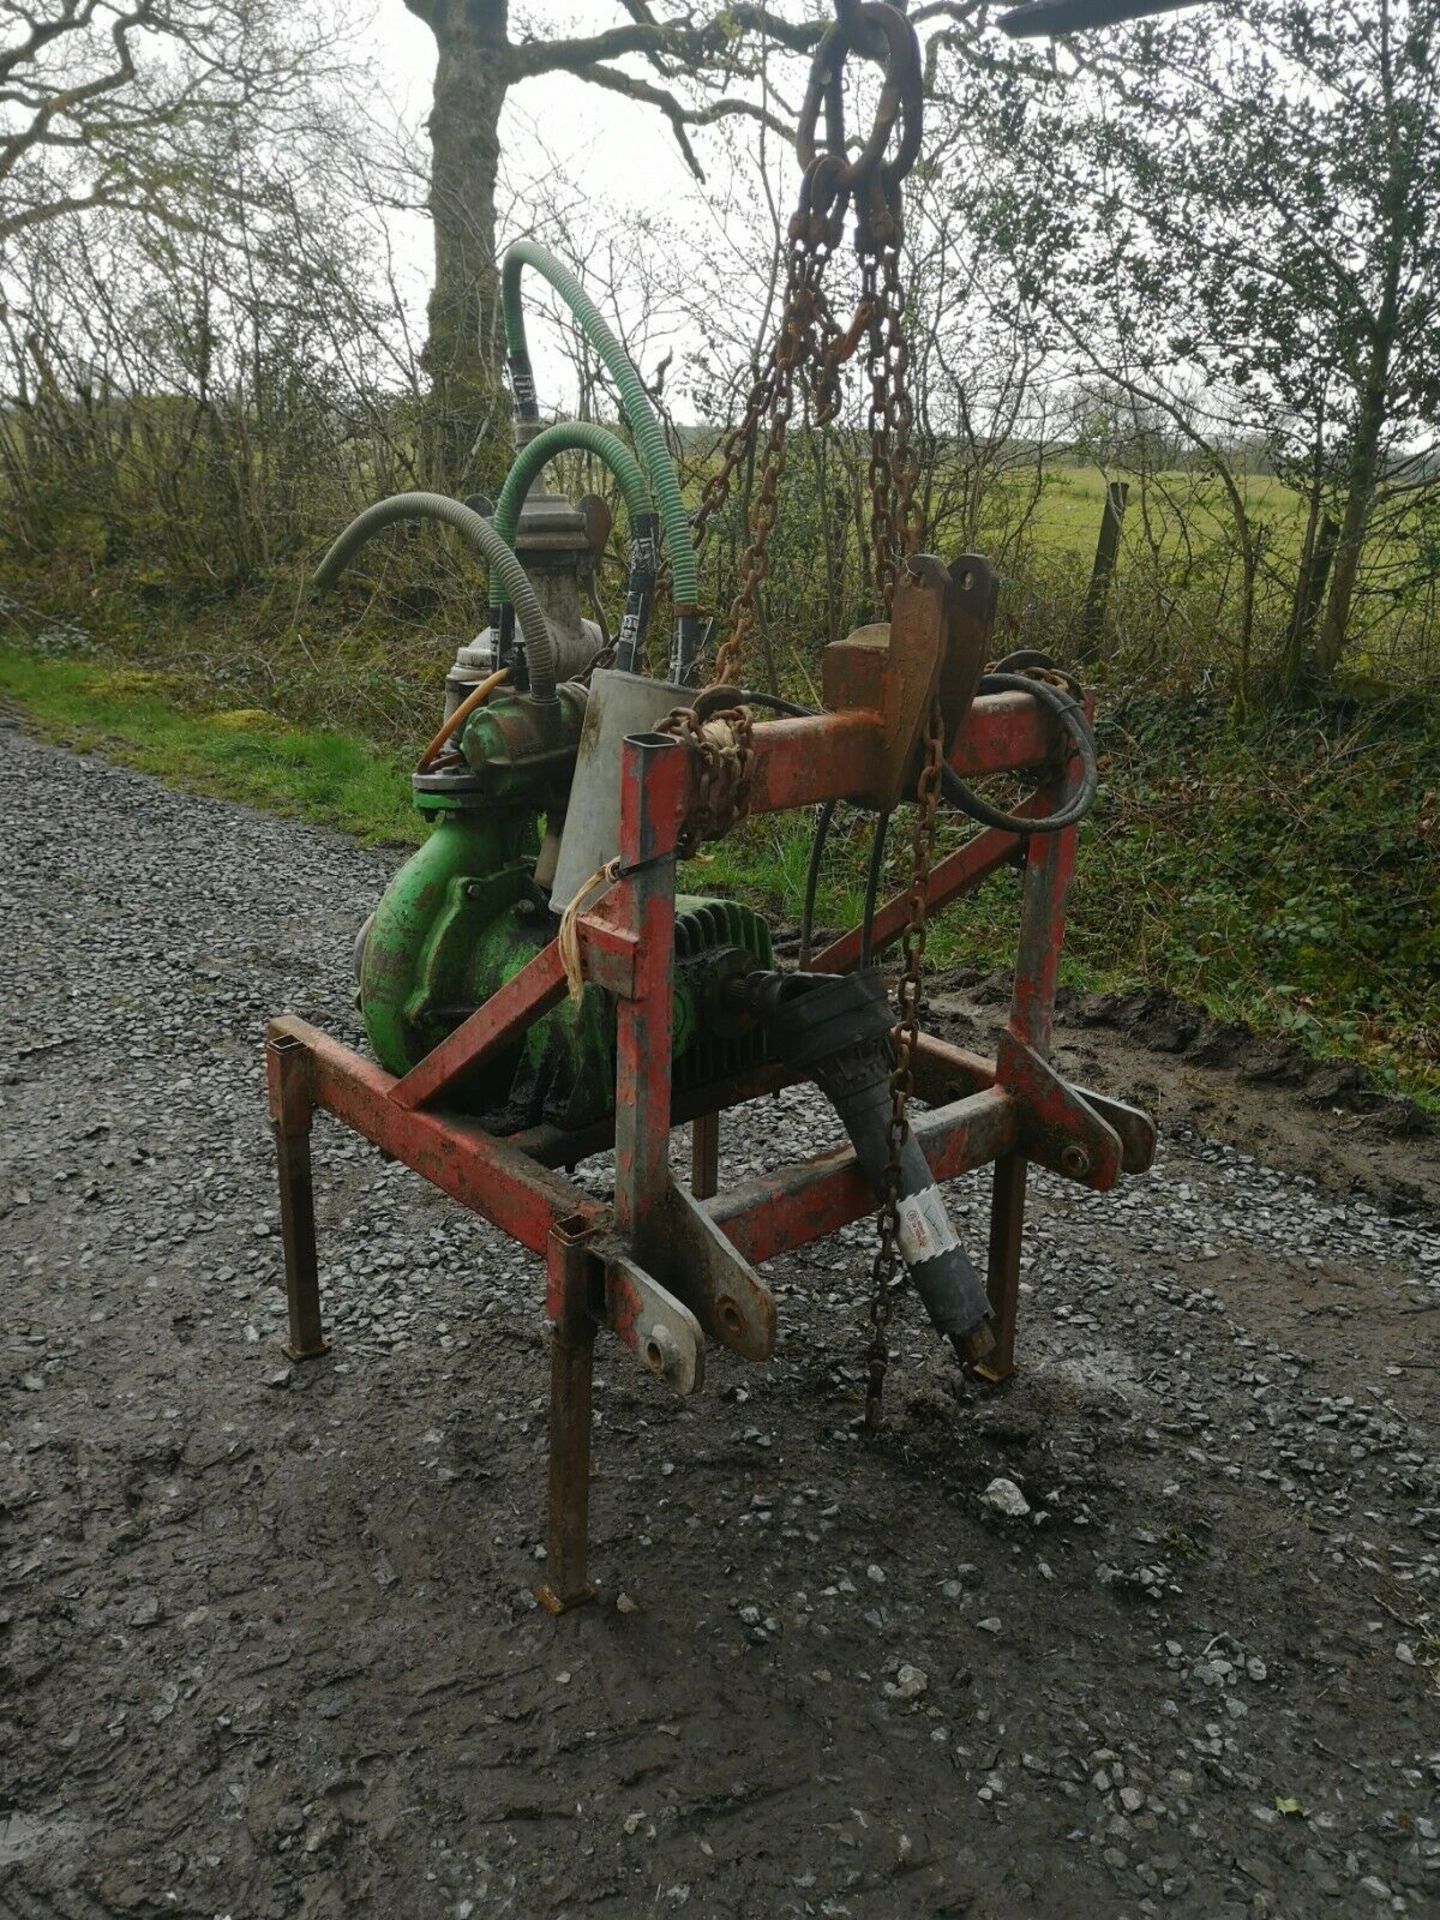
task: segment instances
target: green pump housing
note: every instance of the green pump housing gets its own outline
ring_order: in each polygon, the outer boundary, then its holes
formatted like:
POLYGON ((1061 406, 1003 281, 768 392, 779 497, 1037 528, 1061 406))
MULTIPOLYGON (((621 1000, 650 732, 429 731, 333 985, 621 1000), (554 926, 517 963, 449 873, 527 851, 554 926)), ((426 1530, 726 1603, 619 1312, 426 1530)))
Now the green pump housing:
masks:
MULTIPOLYGON (((700 636, 696 559, 675 466, 644 384, 592 301, 564 266, 531 241, 511 247, 503 264, 503 309, 515 407, 516 459, 493 511, 479 498, 466 506, 436 494, 404 494, 365 511, 337 540, 315 574, 317 588, 331 584, 363 544, 398 518, 438 520, 466 540, 490 571, 490 627, 459 645, 447 682, 447 720, 472 690, 504 666, 511 683, 464 719, 436 765, 413 776, 417 806, 434 820, 428 838, 393 880, 357 942, 358 1001, 368 1041, 387 1070, 403 1075, 530 961, 558 930, 549 893, 589 697, 584 678, 606 641, 600 625, 580 616, 580 599, 608 535, 608 507, 597 517, 533 486, 553 458, 578 451, 607 467, 625 503, 631 547, 626 603, 613 654, 626 673, 643 662, 661 534, 676 618, 669 656, 671 682, 687 683, 700 636), (574 422, 542 427, 526 341, 519 283, 526 269, 541 273, 565 302, 616 381, 635 452, 598 424, 574 422)), ((521 1042, 447 1090, 446 1101, 502 1134, 541 1124, 579 1130, 607 1117, 615 1100, 615 1012, 612 997, 593 983, 529 1028, 521 1042)), ((717 982, 726 968, 774 965, 769 930, 759 916, 734 902, 679 895, 676 902, 672 1083, 676 1093, 725 1081, 768 1057, 763 1029, 740 1026, 720 1008, 717 982)))
MULTIPOLYGON (((541 820, 563 809, 585 706, 585 688, 568 682, 558 689, 558 717, 537 722, 537 705, 523 696, 500 696, 473 715, 460 736, 463 770, 416 780, 418 805, 435 820, 427 839, 396 875, 362 933, 358 955, 359 1003, 367 1039, 383 1066, 403 1075, 554 938, 557 922, 535 873, 543 844, 541 820)), ((590 983, 577 1004, 568 999, 529 1028, 520 1046, 489 1060, 447 1093, 447 1102, 502 1134, 545 1123, 570 1131, 595 1124, 614 1110, 615 1018, 612 996, 590 983)), ((735 1034, 707 1016, 709 982, 720 955, 742 949, 760 968, 774 965, 769 928, 759 916, 736 902, 680 894, 676 902, 673 1086, 677 1092, 727 1079, 767 1057, 761 1030, 735 1034)))

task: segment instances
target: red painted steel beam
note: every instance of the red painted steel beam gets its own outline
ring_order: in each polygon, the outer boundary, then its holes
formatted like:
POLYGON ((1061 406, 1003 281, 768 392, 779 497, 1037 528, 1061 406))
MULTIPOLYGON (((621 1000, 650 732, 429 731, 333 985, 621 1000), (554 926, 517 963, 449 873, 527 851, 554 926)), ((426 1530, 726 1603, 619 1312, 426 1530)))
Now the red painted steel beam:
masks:
POLYGON ((994 1085, 997 1075, 995 1061, 922 1032, 918 1037, 914 1062, 915 1089, 919 1096, 932 1104, 954 1099, 958 1092, 970 1093, 994 1085))
POLYGON ((270 1035, 295 1039, 306 1049, 312 1101, 536 1254, 546 1254, 554 1223, 578 1218, 599 1223, 608 1219, 607 1210, 584 1192, 470 1121, 401 1107, 392 1097, 395 1078, 304 1021, 288 1017, 270 1024, 270 1035))
POLYGON ((651 1232, 663 1221, 669 1162, 674 946, 675 849, 686 806, 693 757, 672 737, 639 734, 623 743, 621 767, 621 859, 625 869, 608 905, 611 922, 634 937, 636 960, 633 995, 616 1004, 615 1216, 617 1228, 644 1262, 651 1232))
MULTIPOLYGON (((707 1210, 744 1258, 754 1264, 820 1238, 874 1210, 878 1204, 871 1185, 859 1169, 853 1149, 843 1146, 727 1192, 707 1204, 707 1210)), ((1021 1117, 1009 1095, 991 1087, 949 1105, 914 1117, 912 1124, 938 1182, 954 1178, 1009 1152, 1019 1138, 1021 1117)))
POLYGON ((1009 1023, 1010 1032, 1045 1056, 1050 1050, 1067 900, 1075 869, 1078 837, 1075 826, 1055 834, 1033 837, 1029 842, 1022 894, 1019 935, 1009 1023))
MULTIPOLYGON (((1022 835, 986 828, 936 865, 930 873, 927 892, 931 913, 942 909, 946 904, 1010 861, 1023 842, 1022 835)), ((902 934, 909 918, 908 893, 893 896, 875 913, 872 924, 872 953, 877 953, 892 945, 902 934)), ((856 926, 815 955, 810 964, 812 971, 846 973, 859 964, 863 932, 856 926)))
MULTIPOLYGON (((870 791, 878 782, 877 760, 883 743, 882 719, 871 710, 853 709, 811 717, 767 721, 753 732, 755 753, 747 799, 748 812, 758 814, 794 809, 870 791)), ((1035 698, 1027 694, 1007 693, 977 697, 962 725, 950 759, 957 771, 967 777, 1037 766, 1048 760, 1055 744, 1055 722, 1035 698)))
POLYGON ((799 808, 868 791, 876 782, 882 735, 880 716, 869 710, 851 709, 844 712, 768 722, 754 728, 754 755, 746 801, 747 811, 754 815, 799 808))
POLYGON ((557 943, 552 941, 405 1075, 394 1082, 390 1097, 400 1109, 417 1109, 429 1103, 457 1079, 525 1031, 532 1024, 559 1004, 566 991, 566 979, 557 943))
POLYGON ((957 772, 966 777, 1043 766, 1054 750, 1059 729, 1057 723, 1033 695, 1018 693, 1000 693, 975 698, 948 759, 957 772))

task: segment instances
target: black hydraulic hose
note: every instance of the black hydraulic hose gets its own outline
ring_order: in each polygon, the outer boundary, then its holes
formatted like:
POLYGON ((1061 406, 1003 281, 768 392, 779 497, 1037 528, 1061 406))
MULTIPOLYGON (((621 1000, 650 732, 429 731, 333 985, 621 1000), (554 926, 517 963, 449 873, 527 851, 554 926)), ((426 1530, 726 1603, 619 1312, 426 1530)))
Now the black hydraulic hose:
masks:
POLYGON ((768 708, 788 717, 810 718, 815 716, 816 710, 788 700, 780 696, 757 690, 737 690, 735 697, 737 701, 749 705, 757 705, 768 708))
POLYGON ((891 811, 887 808, 877 815, 874 826, 867 874, 861 930, 861 949, 859 965, 863 969, 868 968, 872 959, 873 924, 886 847, 891 811))
POLYGON ((836 801, 826 801, 817 810, 807 870, 800 928, 798 965, 803 970, 809 966, 814 929, 815 908, 826 845, 837 806, 836 801))
POLYGON ((1093 736, 1082 705, 1068 689, 1028 674, 997 671, 981 676, 977 694, 1018 692, 1036 696, 1062 725, 1082 763, 1081 779, 1053 814, 1037 817, 1005 813, 974 793, 946 763, 941 766, 941 786, 944 799, 984 825, 1024 835, 1057 832, 1077 823, 1090 811, 1098 791, 1099 771, 1093 736))
POLYGON ((362 545, 389 525, 401 519, 436 519, 460 533, 502 579, 524 640, 531 696, 539 702, 555 699, 556 665, 554 644, 539 598, 511 548, 485 519, 459 501, 431 492, 406 492, 376 503, 359 514, 333 543, 317 569, 311 586, 317 591, 328 589, 362 545))

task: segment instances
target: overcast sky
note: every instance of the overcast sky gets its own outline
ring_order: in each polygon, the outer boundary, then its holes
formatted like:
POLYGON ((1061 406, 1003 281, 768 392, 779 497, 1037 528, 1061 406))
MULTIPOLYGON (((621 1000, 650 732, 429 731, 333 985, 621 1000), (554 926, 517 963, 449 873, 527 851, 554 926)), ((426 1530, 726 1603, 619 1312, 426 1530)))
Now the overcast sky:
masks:
MULTIPOLYGON (((684 165, 662 115, 564 74, 529 81, 509 93, 501 144, 512 166, 523 164, 530 122, 540 125, 549 151, 570 160, 578 172, 595 168, 608 198, 626 198, 657 208, 690 196, 695 184, 684 165)), ((420 123, 428 110, 435 65, 435 43, 430 31, 397 0, 379 0, 371 37, 380 67, 410 117, 420 123)), ((557 5, 554 0, 531 0, 525 20, 547 35, 594 32, 624 22, 623 9, 595 0, 583 7, 557 5)))

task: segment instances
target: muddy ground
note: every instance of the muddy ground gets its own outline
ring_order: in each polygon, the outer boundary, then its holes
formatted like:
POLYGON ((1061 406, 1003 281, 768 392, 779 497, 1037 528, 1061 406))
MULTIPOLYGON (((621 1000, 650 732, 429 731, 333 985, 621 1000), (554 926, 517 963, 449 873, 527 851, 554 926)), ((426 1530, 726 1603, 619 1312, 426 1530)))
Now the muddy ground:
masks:
MULTIPOLYGON (((1153 1102, 1165 1131, 1156 1172, 1107 1197, 1036 1179, 1017 1379, 1000 1392, 967 1386, 910 1312, 901 1325, 885 1438, 857 1438, 868 1226, 773 1265, 783 1344, 767 1370, 714 1354, 704 1394, 679 1405, 602 1341, 592 1534, 600 1604, 555 1623, 532 1604, 542 1517, 545 1381, 538 1269, 399 1168, 324 1123, 315 1140, 332 1357, 294 1369, 280 1355, 279 1243, 258 1054, 264 1017, 290 1009, 350 1035, 350 940, 396 858, 67 755, 0 731, 3 1396, 0 1501, 0 1915, 95 1920, 102 1916, 730 1916, 1321 1916, 1440 1913, 1440 1532, 1435 1403, 1440 1351, 1440 1151, 1406 1116, 1304 1075, 1188 1039, 1166 1049, 1133 1009, 1076 1003, 1061 1048, 1077 1076, 1153 1102)), ((834 1131, 813 1095, 795 1090, 726 1123, 724 1170, 734 1179, 826 1142, 834 1131)), ((988 983, 949 981, 935 1019, 982 1041, 998 1012, 988 983)), ((981 1241, 985 1195, 975 1180, 950 1191, 961 1231, 981 1241)))

